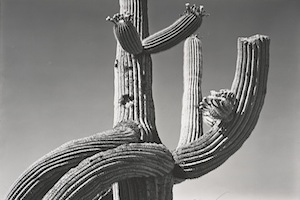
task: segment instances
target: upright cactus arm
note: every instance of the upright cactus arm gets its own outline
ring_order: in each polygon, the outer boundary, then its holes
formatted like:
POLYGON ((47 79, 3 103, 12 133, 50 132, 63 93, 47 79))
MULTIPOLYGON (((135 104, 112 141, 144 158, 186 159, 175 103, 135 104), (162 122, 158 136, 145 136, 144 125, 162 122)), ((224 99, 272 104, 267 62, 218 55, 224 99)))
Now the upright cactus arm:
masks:
POLYGON ((115 182, 134 177, 156 177, 163 176, 170 173, 174 166, 172 155, 163 145, 152 143, 137 143, 133 144, 125 144, 113 149, 102 152, 99 153, 82 161, 78 166, 72 169, 61 178, 44 197, 43 200, 74 199, 88 199, 105 190, 111 186, 115 182))
POLYGON ((238 39, 238 53, 237 66, 234 80, 230 91, 226 90, 222 90, 218 93, 214 93, 209 97, 213 105, 203 105, 212 113, 209 117, 213 121, 211 130, 203 135, 197 140, 179 147, 173 153, 174 158, 177 166, 173 173, 175 177, 184 179, 197 178, 211 171, 219 166, 223 163, 234 153, 238 150, 249 136, 256 125, 264 100, 266 93, 267 82, 269 63, 269 37, 261 35, 256 35, 251 37, 238 39), (220 104, 220 97, 224 98, 220 104), (235 102, 233 107, 231 104, 235 102))
POLYGON ((15 183, 7 196, 7 200, 25 199, 41 199, 47 192, 67 171, 76 166, 83 160, 99 152, 114 148, 123 144, 127 143, 140 142, 140 132, 138 126, 132 122, 126 122, 122 123, 119 123, 114 129, 87 137, 68 142, 42 157, 24 172, 15 183))
POLYGON ((203 64, 202 47, 201 41, 195 35, 186 39, 184 43, 183 73, 184 77, 184 89, 182 101, 182 107, 181 128, 180 137, 178 147, 198 139, 203 134, 202 119, 202 112, 200 108, 199 110, 199 105, 202 99, 201 85, 202 79, 203 64))

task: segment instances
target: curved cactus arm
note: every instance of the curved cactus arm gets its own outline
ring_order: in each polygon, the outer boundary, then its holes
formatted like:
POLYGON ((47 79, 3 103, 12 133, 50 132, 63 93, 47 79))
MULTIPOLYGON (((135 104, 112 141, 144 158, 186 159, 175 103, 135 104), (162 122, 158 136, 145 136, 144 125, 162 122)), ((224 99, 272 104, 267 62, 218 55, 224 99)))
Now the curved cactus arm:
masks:
POLYGON ((207 15, 203 10, 203 6, 198 6, 194 5, 190 6, 187 2, 186 6, 186 10, 183 15, 172 24, 164 29, 157 32, 153 34, 142 40, 142 44, 145 52, 150 54, 155 53, 166 50, 178 44, 192 34, 201 26, 202 22, 202 18, 207 15))
POLYGON ((200 103, 202 99, 201 85, 202 79, 203 64, 202 53, 202 47, 201 42, 196 35, 187 38, 184 43, 183 75, 184 85, 184 89, 182 101, 182 105, 181 128, 180 137, 178 147, 191 142, 199 138, 203 134, 202 121, 202 112, 199 108, 200 103))
POLYGON ((171 154, 165 146, 153 143, 133 143, 131 144, 125 144, 113 149, 98 153, 93 156, 88 158, 83 161, 76 167, 72 169, 61 178, 44 197, 43 200, 68 199, 86 199, 86 197, 99 192, 105 190, 113 184, 118 181, 134 177, 159 177, 170 173, 174 166, 174 161, 171 154))
POLYGON ((126 14, 121 14, 117 13, 112 18, 107 16, 106 20, 114 23, 114 29, 113 27, 115 37, 116 39, 124 50, 131 54, 140 54, 143 50, 143 49, 140 37, 136 29, 132 23, 131 20, 132 15, 126 14))
POLYGON ((88 137, 71 141, 66 143, 44 156, 26 170, 15 183, 9 193, 6 199, 8 200, 23 199, 41 199, 54 184, 69 170, 77 165, 83 160, 101 151, 105 151, 109 149, 114 148, 125 143, 139 142, 140 134, 138 126, 133 122, 122 122, 113 129, 105 132, 98 133, 88 137))
POLYGON ((173 154, 177 166, 174 172, 175 177, 186 179, 199 177, 211 171, 219 166, 223 163, 234 153, 238 150, 250 135, 256 124, 263 104, 266 92, 269 63, 269 37, 261 35, 256 35, 251 37, 238 39, 238 53, 237 66, 234 80, 232 85, 231 92, 223 90, 214 95, 216 99, 222 96, 228 101, 216 105, 210 110, 216 110, 210 117, 214 121, 213 126, 209 132, 205 134, 197 140, 186 145, 179 147, 173 154), (229 106, 232 96, 231 93, 233 94, 236 102, 234 108, 230 112, 231 106, 229 106), (229 119, 224 118, 227 114, 232 115, 229 119), (228 112, 220 112, 220 110, 227 110, 228 112))

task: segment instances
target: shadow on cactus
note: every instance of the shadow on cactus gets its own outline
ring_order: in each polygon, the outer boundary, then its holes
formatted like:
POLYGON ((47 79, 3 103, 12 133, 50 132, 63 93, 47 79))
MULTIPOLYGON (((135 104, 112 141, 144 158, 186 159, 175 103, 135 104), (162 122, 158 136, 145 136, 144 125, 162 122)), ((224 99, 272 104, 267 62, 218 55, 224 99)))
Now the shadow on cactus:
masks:
POLYGON ((188 179, 198 178, 218 167, 240 148, 250 135, 256 124, 263 105, 266 92, 269 63, 269 37, 262 35, 256 35, 246 38, 238 38, 238 52, 235 76, 231 88, 218 91, 212 91, 210 95, 203 98, 201 90, 203 63, 202 44, 198 37, 192 34, 201 26, 205 13, 202 6, 191 5, 187 4, 183 15, 172 24, 156 33, 149 35, 148 25, 147 0, 120 0, 120 13, 108 18, 114 25, 113 30, 118 43, 114 71, 115 80, 114 89, 114 127, 110 130, 66 143, 44 156, 27 169, 13 185, 6 199, 12 200, 19 199, 42 199, 46 200, 63 199, 80 199, 105 200, 109 199, 120 200, 126 199, 137 200, 143 199, 152 200, 168 200, 173 198, 172 190, 174 185, 188 179), (166 50, 184 41, 184 58, 183 69, 184 85, 180 137, 177 148, 171 152, 161 142, 155 123, 155 114, 152 93, 152 67, 151 54, 166 50), (207 132, 203 133, 203 122, 208 124, 211 129, 207 132))

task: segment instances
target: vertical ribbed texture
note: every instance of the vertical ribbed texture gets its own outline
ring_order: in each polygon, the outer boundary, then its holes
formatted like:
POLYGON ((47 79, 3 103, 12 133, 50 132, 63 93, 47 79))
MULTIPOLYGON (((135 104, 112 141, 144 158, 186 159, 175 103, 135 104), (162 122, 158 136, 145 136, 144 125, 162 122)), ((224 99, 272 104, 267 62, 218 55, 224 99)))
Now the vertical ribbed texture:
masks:
POLYGON ((124 22, 126 23, 122 23, 117 26, 115 26, 114 31, 115 35, 123 49, 129 53, 134 54, 138 54, 142 52, 143 50, 143 48, 139 37, 133 25, 129 22, 124 22))
MULTIPOLYGON (((142 133, 141 138, 145 141, 149 141, 160 142, 157 133, 155 125, 154 107, 152 95, 152 64, 151 57, 148 55, 133 56, 122 49, 118 43, 115 65, 115 86, 114 109, 114 125, 121 121, 134 120, 142 126, 142 133)), ((132 14, 132 23, 136 28, 141 37, 145 37, 148 35, 147 6, 147 0, 120 0, 120 14, 127 13, 132 14)))
MULTIPOLYGON (((133 120, 141 125, 141 139, 144 141, 155 142, 160 143, 155 124, 155 117, 153 100, 152 95, 152 61, 150 55, 142 54, 134 56, 123 50, 118 43, 114 71, 115 79, 114 110, 114 125, 121 121, 133 120)), ((132 179, 125 180, 113 185, 114 200, 122 200, 126 199, 135 200, 151 200, 160 199, 156 196, 157 192, 147 192, 147 187, 157 188, 155 178, 134 178, 132 179)), ((132 15, 132 22, 141 38, 142 39, 149 35, 148 28, 147 0, 120 0, 120 13, 123 14, 127 13, 132 15)))
POLYGON ((174 158, 180 169, 176 175, 179 178, 197 178, 215 169, 223 163, 233 154, 238 150, 250 135, 257 122, 263 105, 266 92, 269 64, 269 40, 268 36, 256 35, 249 38, 239 38, 238 43, 238 57, 235 77, 232 86, 231 90, 236 98, 237 104, 230 122, 224 122, 221 118, 221 121, 213 126, 209 133, 204 134, 199 140, 183 146, 177 149, 173 154, 174 158))
POLYGON ((196 36, 192 36, 187 38, 184 44, 184 55, 183 66, 184 78, 183 76, 184 88, 182 102, 182 107, 181 128, 180 137, 178 147, 191 142, 199 138, 202 134, 202 113, 200 108, 199 110, 199 106, 202 99, 201 86, 202 73, 203 69, 202 48, 201 42, 196 36))

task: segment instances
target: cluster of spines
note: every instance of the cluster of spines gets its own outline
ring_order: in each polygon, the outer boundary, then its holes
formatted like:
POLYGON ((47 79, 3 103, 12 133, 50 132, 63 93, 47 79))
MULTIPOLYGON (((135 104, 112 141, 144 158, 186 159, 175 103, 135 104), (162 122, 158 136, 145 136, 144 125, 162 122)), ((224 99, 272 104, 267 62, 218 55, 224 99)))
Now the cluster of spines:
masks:
POLYGON ((206 123, 211 126, 213 126, 217 121, 221 120, 225 122, 228 122, 232 120, 233 116, 232 114, 235 108, 236 103, 236 99, 234 93, 231 91, 226 89, 222 89, 218 92, 215 91, 211 91, 211 93, 208 97, 204 97, 201 103, 200 104, 200 109, 202 109, 203 114, 203 118, 206 123))
POLYGON ((187 3, 186 5, 186 9, 183 15, 172 24, 164 29, 157 32, 151 35, 144 39, 143 39, 142 43, 145 52, 150 53, 156 53, 170 48, 176 45, 188 37, 192 34, 199 28, 202 23, 202 18, 206 15, 204 11, 202 6, 191 5, 187 3))
POLYGON ((132 22, 132 15, 128 14, 122 14, 118 13, 111 17, 107 17, 106 20, 114 23, 114 34, 117 40, 123 49, 127 52, 135 55, 140 54, 143 50, 143 48, 140 37, 137 31, 132 22))

